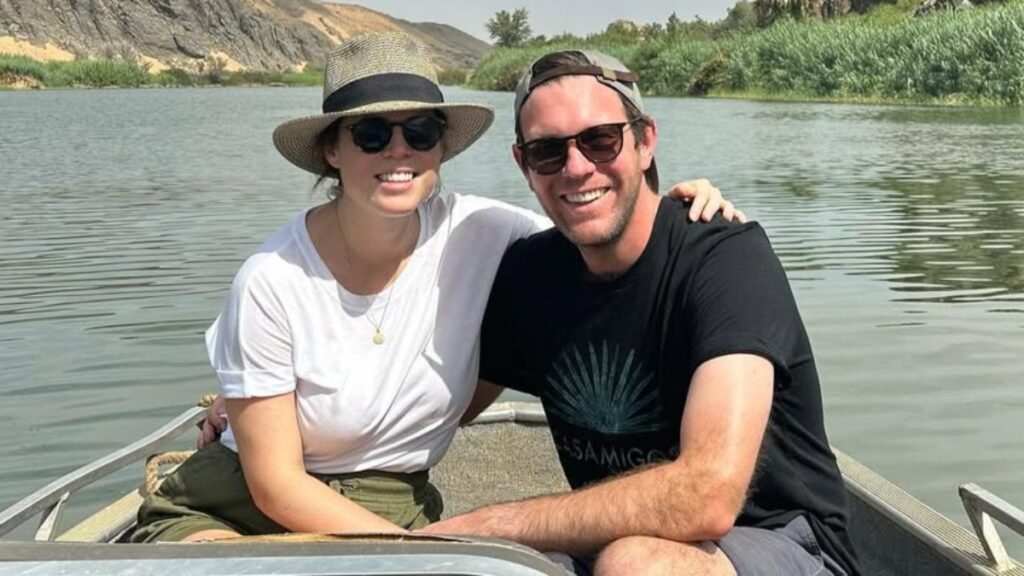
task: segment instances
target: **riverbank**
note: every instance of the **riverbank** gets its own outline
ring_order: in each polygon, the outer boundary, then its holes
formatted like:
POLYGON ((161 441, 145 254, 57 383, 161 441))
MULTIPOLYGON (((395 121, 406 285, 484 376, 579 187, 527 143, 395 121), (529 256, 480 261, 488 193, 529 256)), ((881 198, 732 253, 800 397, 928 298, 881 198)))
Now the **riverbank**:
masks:
POLYGON ((852 16, 830 21, 781 21, 768 28, 719 39, 693 39, 685 37, 635 38, 628 42, 611 42, 600 36, 590 39, 545 43, 517 49, 496 49, 485 56, 470 76, 469 87, 484 90, 510 91, 534 58, 552 50, 590 47, 615 55, 640 76, 645 95, 672 96, 753 97, 764 99, 886 103, 1021 106, 1024 102, 1024 0, 1014 0, 1005 4, 958 11, 944 11, 921 17, 882 18, 876 15, 852 16))
MULTIPOLYGON (((643 29, 594 35, 585 39, 565 37, 520 48, 497 48, 488 53, 473 70, 440 71, 441 83, 491 91, 511 91, 529 63, 542 54, 557 49, 594 48, 613 54, 641 75, 644 94, 662 96, 700 96, 743 99, 861 103, 992 106, 1024 106, 1024 0, 1011 0, 968 10, 942 11, 921 17, 908 17, 910 2, 902 0, 895 5, 881 5, 865 15, 852 15, 832 20, 781 21, 765 29, 748 28, 722 35, 664 34, 645 39, 643 29)), ((321 86, 323 71, 308 66, 301 72, 266 72, 231 70, 227 62, 213 57, 193 72, 172 67, 152 74, 145 63, 117 59, 97 60, 45 61, 0 53, 0 89, 99 87, 240 86, 321 86)))
POLYGON ((205 65, 200 71, 192 72, 177 68, 169 68, 150 74, 148 66, 130 60, 112 59, 102 59, 59 61, 40 61, 28 57, 0 53, 0 89, 89 88, 122 87, 128 88, 151 87, 242 86, 318 86, 323 84, 323 70, 308 65, 302 72, 271 72, 236 70, 228 70, 223 63, 215 59, 205 65))
MULTIPOLYGON (((273 72, 227 69, 222 62, 215 59, 200 72, 192 72, 178 68, 166 68, 153 74, 146 64, 129 60, 113 59, 67 60, 40 60, 25 56, 0 52, 0 90, 48 89, 53 88, 109 88, 236 86, 288 86, 293 87, 322 86, 324 69, 308 65, 300 72, 273 72)), ((465 85, 470 70, 454 68, 438 71, 439 81, 444 85, 465 85)))

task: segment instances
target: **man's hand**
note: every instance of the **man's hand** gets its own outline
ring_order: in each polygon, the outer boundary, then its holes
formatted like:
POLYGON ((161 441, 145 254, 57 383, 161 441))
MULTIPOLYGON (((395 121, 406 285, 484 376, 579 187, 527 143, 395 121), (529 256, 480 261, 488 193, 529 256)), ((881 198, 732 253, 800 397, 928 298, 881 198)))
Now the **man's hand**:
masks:
POLYGON ((732 202, 725 200, 720 191, 706 179, 690 180, 675 184, 668 193, 668 197, 679 198, 691 202, 691 206, 688 215, 691 221, 703 220, 708 222, 717 212, 721 211, 723 217, 728 221, 737 220, 742 223, 746 223, 749 218, 740 210, 736 209, 732 202))
POLYGON ((417 531, 419 533, 453 535, 466 535, 496 537, 514 541, 518 541, 517 516, 513 508, 515 503, 509 504, 499 504, 490 506, 448 519, 433 523, 424 528, 417 531))
POLYGON ((213 403, 207 412, 205 419, 198 424, 199 430, 199 434, 196 443, 196 448, 199 449, 206 445, 218 440, 222 432, 226 429, 228 424, 226 410, 225 401, 222 397, 218 396, 213 403))

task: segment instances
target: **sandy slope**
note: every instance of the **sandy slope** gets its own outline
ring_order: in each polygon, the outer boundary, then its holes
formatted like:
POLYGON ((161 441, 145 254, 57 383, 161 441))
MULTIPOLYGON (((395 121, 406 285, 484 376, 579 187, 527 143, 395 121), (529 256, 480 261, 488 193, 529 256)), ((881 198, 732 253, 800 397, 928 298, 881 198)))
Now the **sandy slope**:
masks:
MULTIPOLYGON (((203 59, 215 57, 227 63, 226 70, 233 71, 251 66, 263 69, 289 67, 299 70, 307 63, 301 54, 319 60, 325 58, 330 46, 360 33, 376 31, 403 31, 424 43, 434 54, 438 68, 470 67, 488 47, 485 43, 451 27, 435 24, 412 24, 357 5, 325 3, 315 0, 230 0, 231 4, 247 6, 249 17, 255 12, 266 18, 267 24, 257 27, 265 30, 279 26, 259 37, 248 38, 253 23, 243 23, 245 10, 233 9, 206 16, 209 20, 159 20, 167 17, 155 5, 144 1, 138 4, 131 16, 110 20, 109 12, 119 5, 100 0, 96 7, 75 9, 96 19, 87 26, 67 27, 67 22, 79 22, 43 12, 25 12, 25 18, 46 18, 47 26, 30 26, 15 19, 10 29, 18 37, 4 36, 4 27, 0 25, 0 53, 22 55, 38 60, 72 60, 79 53, 87 57, 97 56, 112 45, 116 50, 128 45, 152 73, 173 66, 196 70, 203 59), (174 30, 158 41, 139 22, 145 22, 149 30, 174 30), (106 32, 81 34, 83 29, 103 28, 106 32), (180 39, 188 48, 175 49, 180 39), (236 13, 243 14, 237 23, 231 16, 236 13), (283 33, 281 23, 291 23, 283 33)), ((196 17, 203 18, 204 12, 198 12, 196 17)))

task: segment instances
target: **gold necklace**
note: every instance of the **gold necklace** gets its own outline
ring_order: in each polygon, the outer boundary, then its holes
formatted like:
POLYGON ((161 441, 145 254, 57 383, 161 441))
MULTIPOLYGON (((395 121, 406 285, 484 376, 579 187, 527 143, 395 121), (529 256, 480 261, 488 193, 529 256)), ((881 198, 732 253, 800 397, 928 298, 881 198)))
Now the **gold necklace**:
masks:
POLYGON ((386 315, 390 301, 394 285, 393 282, 389 287, 384 309, 381 315, 379 322, 375 321, 371 314, 370 308, 367 309, 365 315, 367 319, 375 329, 372 339, 373 343, 377 345, 381 345, 385 342, 385 338, 381 330, 381 326, 386 315))
MULTIPOLYGON (((381 329, 382 325, 387 313, 391 297, 397 277, 389 286, 384 308, 379 321, 375 320, 371 314, 371 308, 366 308, 365 317, 374 329, 374 333, 372 337, 372 342, 377 345, 382 345, 385 341, 385 337, 381 329)), ((350 271, 355 272, 350 253, 350 244, 344 231, 340 218, 340 214, 336 205, 334 209, 339 231, 344 244, 346 261, 350 271)))

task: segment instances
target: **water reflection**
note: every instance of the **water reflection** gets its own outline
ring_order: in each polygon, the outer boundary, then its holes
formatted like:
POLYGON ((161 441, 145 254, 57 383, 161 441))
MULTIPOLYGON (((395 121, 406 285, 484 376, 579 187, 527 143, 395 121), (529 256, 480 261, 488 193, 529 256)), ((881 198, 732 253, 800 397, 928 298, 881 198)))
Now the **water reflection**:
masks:
MULTIPOLYGON (((1024 363, 1024 111, 789 104, 651 98, 647 103, 659 126, 658 157, 663 183, 697 175, 710 177, 747 211, 763 223, 790 276, 820 362, 832 441, 941 511, 963 521, 952 487, 971 479, 1023 505, 1024 446, 1018 433, 1024 405, 1019 389, 1024 363)), ((277 157, 268 135, 277 122, 307 113, 320 100, 318 89, 0 92, 0 203, 0 427, 1 507, 71 468, 140 436, 216 387, 205 360, 202 332, 216 314, 235 269, 265 236, 316 200, 308 178, 277 157)), ((488 102, 498 110, 494 128, 479 143, 444 168, 447 190, 486 194, 529 207, 537 206, 510 159, 511 95, 471 93, 453 97, 488 102)), ((102 501, 138 480, 130 474, 103 484, 90 498, 102 501)))
POLYGON ((897 272, 909 274, 913 281, 910 285, 892 286, 894 291, 912 293, 906 298, 950 302, 969 302, 996 299, 1024 302, 1024 213, 1020 209, 1024 187, 1024 175, 967 173, 957 171, 933 172, 927 182, 894 178, 878 181, 875 185, 879 190, 896 192, 908 201, 901 205, 902 223, 894 253, 887 257, 895 263, 897 272))
MULTIPOLYGON (((789 271, 833 269, 886 281, 896 301, 945 302, 1023 301, 1024 281, 1024 112, 1017 110, 949 108, 908 108, 791 104, 722 103, 732 109, 707 121, 707 114, 680 114, 689 120, 662 122, 662 144, 671 137, 672 128, 682 131, 697 117, 705 119, 704 127, 722 134, 717 143, 733 152, 738 148, 728 142, 738 138, 748 140, 741 150, 748 159, 745 163, 713 160, 702 173, 733 175, 738 187, 749 186, 755 214, 770 223, 769 232, 789 271), (742 128, 727 125, 736 119, 742 128)), ((672 147, 669 141, 669 152, 699 158, 715 145, 672 147)))

